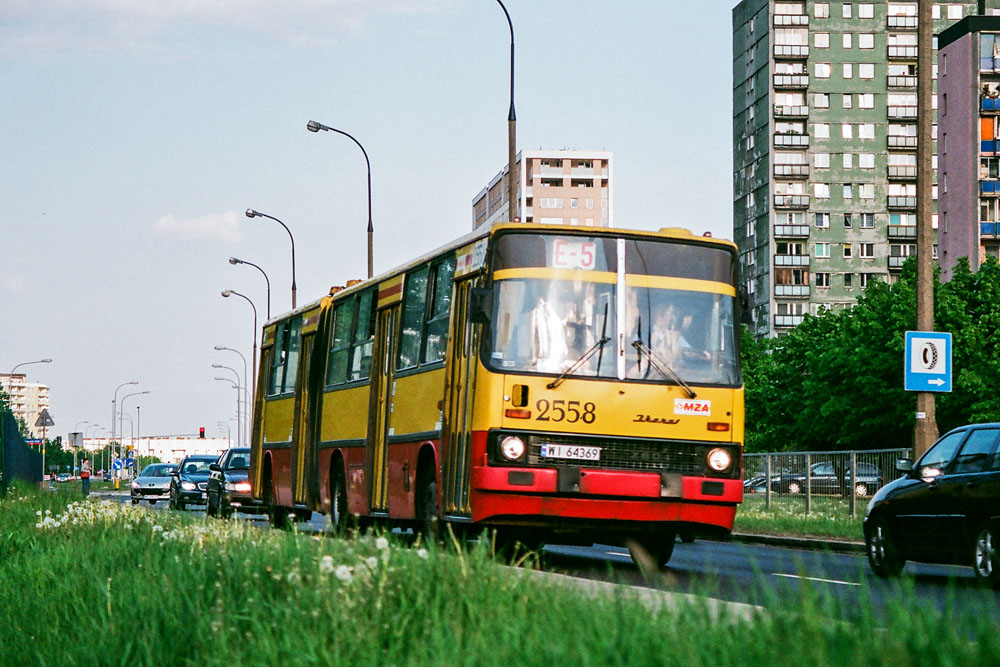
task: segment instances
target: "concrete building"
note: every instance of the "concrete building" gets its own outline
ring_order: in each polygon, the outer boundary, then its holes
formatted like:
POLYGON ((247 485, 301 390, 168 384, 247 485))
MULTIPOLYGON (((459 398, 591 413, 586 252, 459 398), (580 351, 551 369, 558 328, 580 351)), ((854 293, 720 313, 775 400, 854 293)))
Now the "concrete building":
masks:
MULTIPOLYGON (((134 446, 136 451, 143 456, 154 456, 165 462, 177 463, 188 454, 220 454, 234 445, 228 438, 199 438, 195 436, 149 436, 133 439, 126 437, 122 439, 122 444, 126 446, 134 446)), ((90 451, 97 451, 106 447, 113 441, 109 438, 84 438, 83 443, 83 449, 90 451)), ((97 465, 109 465, 105 462, 97 465)))
MULTIPOLYGON (((850 307, 870 280, 894 280, 907 257, 916 252, 917 2, 843 2, 744 0, 733 9, 733 97, 734 239, 741 251, 741 271, 748 323, 756 335, 775 336, 800 323, 805 312, 850 307)), ((998 0, 933 4, 935 34, 967 16, 1000 7, 998 0)))
MULTIPOLYGON (((547 150, 525 150, 517 154, 515 163, 519 217, 520 221, 571 225, 613 227, 613 185, 612 153, 603 151, 547 150)), ((508 167, 506 165, 473 200, 473 228, 510 219, 507 180, 508 167)))
MULTIPOLYGON (((50 409, 50 391, 48 385, 26 382, 26 374, 20 373, 12 374, 0 374, 0 385, 5 393, 10 397, 10 407, 14 417, 23 419, 28 428, 29 438, 41 437, 43 431, 41 427, 35 427, 35 423, 42 411, 50 409)), ((55 437, 49 427, 46 432, 49 437, 55 437)))
POLYGON ((1000 238, 997 227, 1000 220, 1000 17, 995 10, 991 16, 969 16, 939 34, 939 117, 938 166, 940 178, 939 213, 940 217, 939 240, 942 279, 948 279, 957 261, 965 256, 974 271, 989 257, 1000 259, 1000 238))

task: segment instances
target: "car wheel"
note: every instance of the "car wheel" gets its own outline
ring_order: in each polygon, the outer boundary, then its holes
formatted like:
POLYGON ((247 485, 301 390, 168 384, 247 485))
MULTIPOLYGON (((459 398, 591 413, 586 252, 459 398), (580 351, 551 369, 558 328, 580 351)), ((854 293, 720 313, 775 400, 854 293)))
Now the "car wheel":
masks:
POLYGON ((866 483, 859 483, 855 485, 855 495, 858 497, 867 497, 869 494, 869 489, 866 483))
POLYGON ((696 538, 695 534, 691 531, 687 530, 683 530, 679 532, 679 536, 682 542, 688 544, 695 542, 696 538))
POLYGON ((139 501, 137 498, 133 497, 132 499, 131 497, 131 502, 133 505, 137 505, 139 501))
POLYGON ((210 492, 207 499, 206 514, 210 517, 217 517, 219 514, 219 502, 218 495, 214 493, 215 499, 213 502, 213 494, 210 492))
POLYGON ((186 507, 186 503, 184 501, 178 500, 175 502, 177 510, 181 511, 185 511, 186 507))
POLYGON ((977 582, 995 588, 1000 587, 1000 563, 998 563, 997 545, 993 531, 989 524, 984 524, 977 532, 973 552, 973 565, 977 582))
POLYGON ((798 494, 802 492, 802 487, 800 483, 796 481, 788 483, 787 489, 788 493, 793 494, 798 494))
POLYGON ((348 519, 349 515, 346 490, 346 486, 342 464, 337 462, 331 481, 330 495, 331 501, 331 510, 330 514, 331 522, 334 532, 339 535, 345 534, 348 524, 348 519))
POLYGON ((149 502, 150 506, 154 506, 155 505, 157 501, 155 500, 150 500, 149 502))
POLYGON ((894 577, 899 575, 905 563, 905 559, 901 558, 888 535, 885 519, 876 518, 866 532, 866 548, 869 564, 873 572, 880 577, 894 577))
POLYGON ((168 507, 171 509, 177 509, 177 505, 175 496, 171 491, 168 502, 168 507))
POLYGON ((637 540, 630 539, 626 541, 626 545, 634 562, 643 574, 648 577, 657 573, 668 564, 673 552, 676 539, 676 535, 672 533, 655 538, 644 538, 637 540))

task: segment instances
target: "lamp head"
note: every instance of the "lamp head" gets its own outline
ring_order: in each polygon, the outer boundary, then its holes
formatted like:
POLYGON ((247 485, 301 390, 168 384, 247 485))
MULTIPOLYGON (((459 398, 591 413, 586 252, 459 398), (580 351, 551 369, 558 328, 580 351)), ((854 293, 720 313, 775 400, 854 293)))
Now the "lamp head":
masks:
POLYGON ((253 218, 259 215, 260 214, 253 209, 248 208, 245 213, 245 215, 249 218, 253 218))
POLYGON ((222 290, 221 295, 222 297, 226 298, 230 297, 232 293, 231 290, 222 290))
POLYGON ((307 124, 307 129, 311 132, 317 133, 320 129, 324 129, 322 125, 316 121, 310 120, 307 124))
POLYGON ((222 351, 227 349, 225 346, 217 345, 213 347, 215 348, 214 349, 218 351, 222 351))
POLYGON ((212 364, 212 367, 215 368, 222 368, 224 367, 220 364, 212 364))
POLYGON ((243 261, 239 259, 234 257, 230 257, 228 261, 232 265, 242 264, 244 262, 243 261))

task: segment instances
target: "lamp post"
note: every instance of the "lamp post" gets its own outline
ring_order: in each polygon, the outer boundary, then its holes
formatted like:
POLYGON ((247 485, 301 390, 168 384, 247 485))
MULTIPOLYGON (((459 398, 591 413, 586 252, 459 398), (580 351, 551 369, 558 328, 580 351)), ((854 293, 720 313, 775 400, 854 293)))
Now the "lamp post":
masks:
POLYGON ((51 363, 53 359, 47 358, 44 359, 33 361, 19 363, 12 368, 9 374, 10 376, 14 376, 14 371, 18 368, 25 365, 45 363, 51 363))
MULTIPOLYGON (((118 404, 117 396, 118 392, 122 387, 139 384, 139 381, 129 381, 119 385, 114 392, 114 396, 112 410, 111 439, 110 444, 115 440, 115 425, 117 420, 118 404)), ((114 457, 114 452, 112 448, 111 456, 114 457)), ((116 479, 116 490, 117 488, 117 477, 116 479)))
POLYGON ((371 184, 371 175, 370 162, 366 151, 362 145, 356 138, 344 131, 310 120, 307 124, 307 130, 317 134, 320 130, 325 131, 331 131, 347 137, 353 141, 361 150, 366 161, 367 171, 368 201, 367 249, 368 277, 369 279, 373 277, 373 236, 371 184))
POLYGON ((233 372, 236 379, 236 384, 238 389, 237 398, 237 436, 238 442, 242 443, 245 442, 242 430, 242 414, 241 409, 242 393, 240 390, 240 376, 236 370, 224 365, 218 364, 212 364, 212 367, 216 369, 224 369, 233 372))
POLYGON ((518 201, 517 197, 515 171, 516 151, 516 118, 514 100, 514 72, 515 56, 514 33, 511 19, 509 13, 501 0, 497 0, 505 15, 509 26, 511 39, 510 50, 510 103, 508 117, 508 154, 509 164, 508 168, 509 210, 511 223, 517 219, 517 207, 518 201))
POLYGON ((215 381, 221 381, 230 383, 231 386, 236 389, 237 393, 237 446, 242 446, 239 440, 240 426, 240 388, 238 383, 234 383, 231 379, 222 377, 215 377, 215 381))
MULTIPOLYGON (((291 303, 293 311, 296 307, 295 250, 293 235, 288 227, 279 219, 270 215, 248 208, 245 213, 248 218, 263 217, 276 221, 285 229, 289 236, 291 243, 291 257, 292 273, 291 296, 291 303)), ((233 263, 231 258, 230 262, 233 263)))
MULTIPOLYGON (((267 300, 267 320, 270 320, 270 285, 268 276, 261 267, 251 262, 234 257, 230 257, 229 262, 231 265, 244 264, 254 267, 264 276, 266 282, 267 300)), ((293 309, 294 307, 294 297, 293 299, 293 309)), ((293 287, 293 294, 294 292, 294 285, 293 287)))
MULTIPOLYGON (((150 393, 149 389, 141 392, 135 392, 125 395, 122 399, 122 404, 121 416, 124 417, 124 403, 126 399, 133 396, 142 395, 146 395, 150 393)), ((119 454, 121 453, 122 449, 120 441, 119 444, 119 454)), ((120 437, 123 437, 123 433, 124 432, 120 433, 120 437)), ((119 431, 124 431, 121 427, 119 431)), ((133 432, 133 438, 134 436, 134 430, 133 432)))
POLYGON ((254 387, 256 387, 257 357, 257 311, 253 301, 244 295, 234 290, 222 290, 221 294, 225 299, 233 295, 241 297, 248 302, 253 310, 254 316, 253 341, 253 373, 252 378, 254 387))
MULTIPOLYGON (((73 430, 74 433, 79 432, 78 430, 81 424, 88 424, 90 420, 83 420, 85 421, 78 422, 75 426, 73 430)), ((76 468, 77 458, 77 449, 78 448, 74 447, 74 465, 73 469, 75 473, 76 468)), ((81 445, 82 447, 82 440, 81 445)))
POLYGON ((87 437, 87 431, 92 428, 94 428, 96 434, 96 431, 99 427, 99 425, 95 423, 96 424, 91 424, 85 427, 84 430, 84 442, 86 441, 87 437))
POLYGON ((237 353, 241 357, 244 366, 243 383, 244 389, 247 393, 247 405, 249 409, 245 410, 244 416, 247 423, 244 428, 245 435, 249 437, 252 420, 252 404, 250 401, 249 386, 247 383, 247 363, 245 357, 238 350, 224 346, 218 345, 213 348, 218 351, 229 351, 237 353))

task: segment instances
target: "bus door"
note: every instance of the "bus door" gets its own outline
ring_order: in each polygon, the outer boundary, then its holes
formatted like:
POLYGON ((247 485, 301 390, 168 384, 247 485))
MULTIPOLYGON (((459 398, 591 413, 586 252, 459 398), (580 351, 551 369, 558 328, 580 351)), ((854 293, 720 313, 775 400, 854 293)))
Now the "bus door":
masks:
POLYGON ((304 313, 302 324, 302 338, 299 365, 298 387, 295 393, 295 436, 292 443, 292 487, 294 503, 310 505, 318 498, 316 467, 317 452, 316 423, 314 416, 318 411, 317 401, 321 395, 321 391, 315 391, 318 373, 322 376, 324 356, 322 352, 324 346, 320 345, 320 354, 318 358, 313 354, 316 349, 318 327, 321 317, 321 308, 304 313))
POLYGON ((474 326, 468 316, 469 290, 479 284, 479 278, 455 283, 453 300, 451 333, 448 343, 445 386, 443 435, 445 441, 442 454, 442 509, 445 514, 468 514, 472 511, 469 505, 470 443, 473 397, 475 384, 476 358, 480 327, 474 326))
POLYGON ((369 506, 373 514, 388 513, 387 471, 388 467, 388 442, 391 435, 389 425, 393 404, 397 322, 400 314, 404 276, 400 275, 380 284, 372 365, 369 416, 369 424, 366 447, 366 476, 368 480, 369 506))

